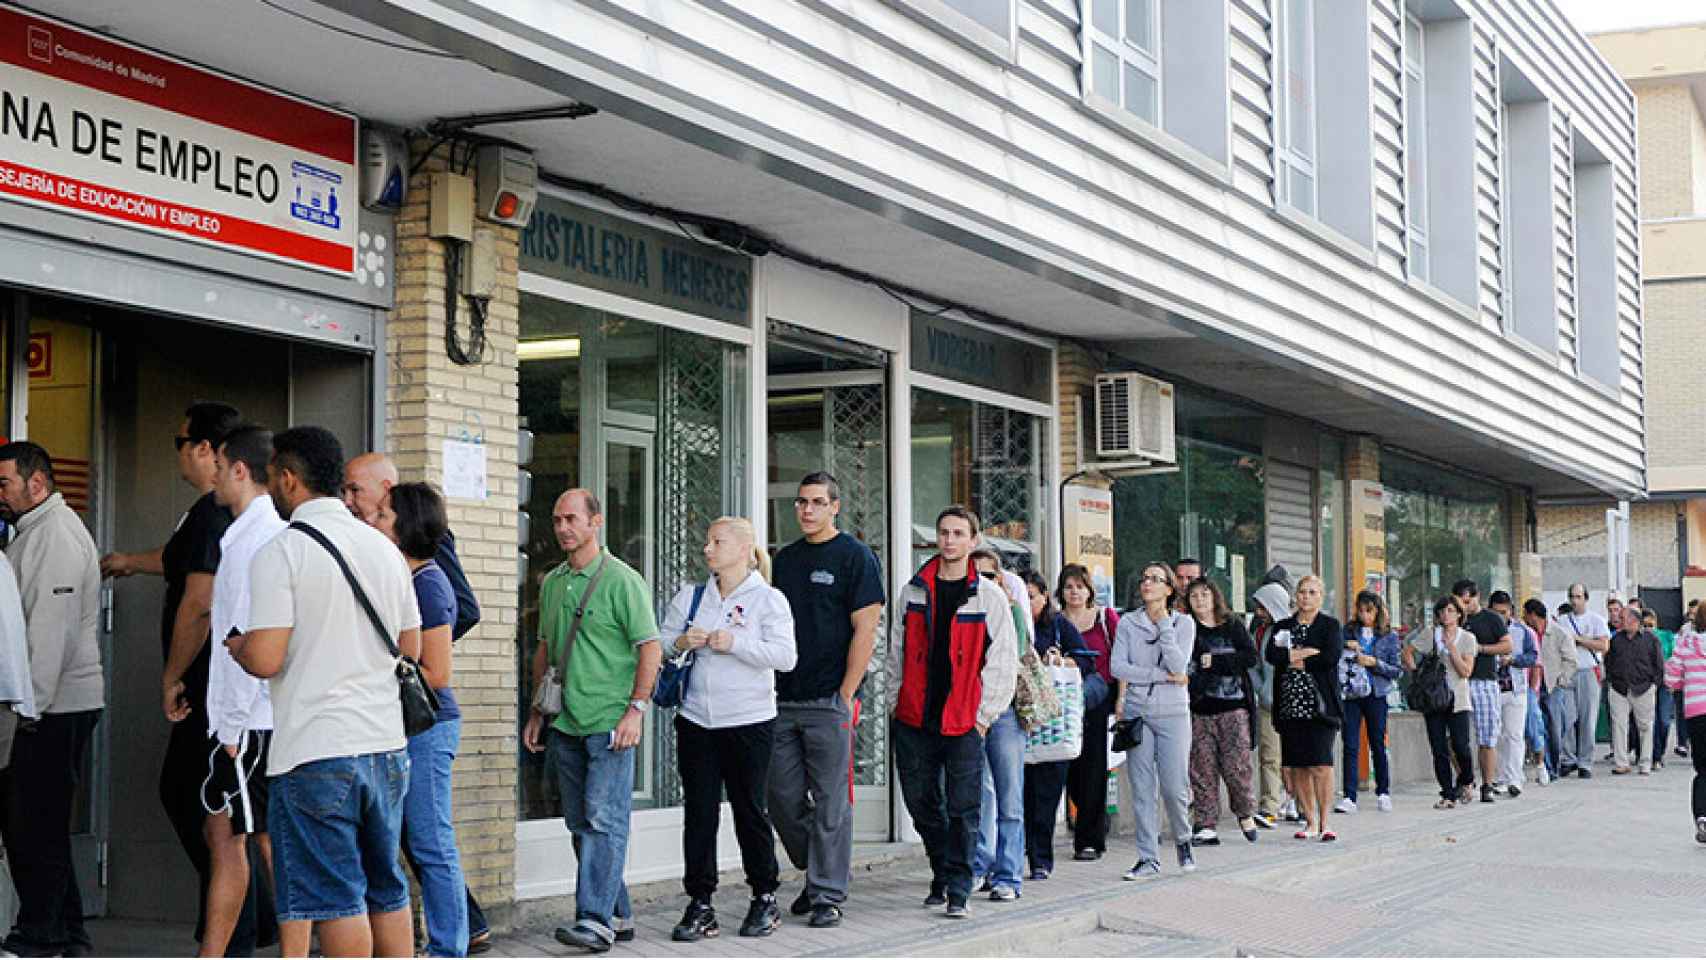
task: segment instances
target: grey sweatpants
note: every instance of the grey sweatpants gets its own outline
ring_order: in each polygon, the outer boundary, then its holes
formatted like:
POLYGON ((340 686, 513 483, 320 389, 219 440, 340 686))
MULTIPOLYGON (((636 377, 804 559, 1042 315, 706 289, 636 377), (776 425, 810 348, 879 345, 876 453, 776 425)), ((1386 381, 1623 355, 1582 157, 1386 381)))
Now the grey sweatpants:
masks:
POLYGON ((822 700, 779 704, 775 730, 775 746, 768 779, 768 807, 774 826, 794 867, 806 871, 806 894, 814 905, 844 903, 850 882, 853 824, 850 781, 853 734, 852 715, 838 694, 822 700))
POLYGON ((1126 766, 1131 788, 1138 860, 1158 860, 1161 804, 1165 804, 1174 844, 1190 843, 1192 823, 1188 807, 1191 797, 1189 768, 1192 728, 1189 713, 1175 716, 1145 718, 1142 725, 1143 739, 1137 748, 1126 753, 1126 766))

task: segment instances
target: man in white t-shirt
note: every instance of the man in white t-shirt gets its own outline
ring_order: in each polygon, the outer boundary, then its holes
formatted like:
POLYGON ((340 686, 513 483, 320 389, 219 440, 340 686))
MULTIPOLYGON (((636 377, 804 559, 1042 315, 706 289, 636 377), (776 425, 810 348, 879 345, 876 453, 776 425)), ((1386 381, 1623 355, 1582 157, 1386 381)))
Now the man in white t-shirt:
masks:
POLYGON ((1568 597, 1572 609, 1560 618, 1560 625, 1575 639, 1577 668, 1572 683, 1554 690, 1553 710, 1560 713, 1560 778, 1568 776, 1574 770, 1581 779, 1590 778, 1602 680, 1601 666, 1603 657, 1610 647, 1610 630, 1604 617, 1588 609, 1588 591, 1584 583, 1570 585, 1568 597))
MULTIPOLYGON (((286 529, 257 551, 250 572, 249 632, 225 641, 235 658, 250 674, 269 679, 275 724, 267 771, 271 778, 268 826, 274 842, 277 909, 284 956, 306 956, 310 931, 317 924, 322 949, 327 956, 409 956, 413 953, 408 887, 397 860, 408 765, 394 660, 331 552, 302 530, 286 529)), ((274 436, 268 486, 278 513, 317 530, 338 550, 403 654, 419 656, 420 619, 407 562, 387 537, 352 516, 338 498, 344 462, 338 439, 321 427, 297 427, 274 436)))

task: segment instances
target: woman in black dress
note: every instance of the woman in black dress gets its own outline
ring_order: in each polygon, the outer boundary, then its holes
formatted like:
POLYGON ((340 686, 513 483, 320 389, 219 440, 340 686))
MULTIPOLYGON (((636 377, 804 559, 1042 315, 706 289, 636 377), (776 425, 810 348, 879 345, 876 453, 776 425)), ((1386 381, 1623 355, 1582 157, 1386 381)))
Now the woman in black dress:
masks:
POLYGON ((1300 579, 1295 594, 1296 614, 1276 624, 1265 651, 1265 659, 1282 671, 1275 679, 1274 721, 1281 738, 1282 767, 1291 770, 1300 813, 1305 817, 1305 827, 1294 835, 1296 839, 1336 840, 1336 835, 1326 827, 1328 811, 1334 796, 1332 773, 1334 746, 1343 716, 1337 669, 1343 648, 1342 628, 1338 620, 1320 611, 1323 600, 1323 580, 1312 573, 1300 579), (1285 676, 1291 670, 1312 677, 1317 694, 1310 719, 1286 718, 1284 690, 1302 688, 1300 683, 1285 676))

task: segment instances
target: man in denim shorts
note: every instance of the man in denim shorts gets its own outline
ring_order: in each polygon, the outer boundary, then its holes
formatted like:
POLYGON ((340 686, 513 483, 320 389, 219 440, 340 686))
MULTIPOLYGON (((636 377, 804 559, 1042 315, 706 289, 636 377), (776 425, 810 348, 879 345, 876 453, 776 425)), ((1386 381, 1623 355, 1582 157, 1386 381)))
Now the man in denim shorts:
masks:
MULTIPOLYGON (((412 956, 408 888, 398 861, 402 811, 409 770, 393 659, 331 552, 303 531, 286 529, 260 549, 252 562, 249 631, 225 641, 238 663, 251 674, 269 679, 275 727, 268 762, 270 801, 267 824, 272 838, 277 906, 284 956, 306 956, 314 923, 326 956, 412 956)), ((274 436, 268 488, 280 514, 320 531, 346 562, 403 653, 419 656, 420 621, 407 562, 384 535, 353 517, 338 499, 344 458, 336 437, 321 427, 297 427, 274 436)))

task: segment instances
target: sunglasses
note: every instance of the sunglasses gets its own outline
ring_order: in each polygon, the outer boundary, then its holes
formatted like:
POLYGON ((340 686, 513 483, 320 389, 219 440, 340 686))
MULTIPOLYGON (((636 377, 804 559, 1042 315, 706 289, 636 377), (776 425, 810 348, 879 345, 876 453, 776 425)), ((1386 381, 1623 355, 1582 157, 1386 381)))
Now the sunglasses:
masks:
POLYGON ((993 581, 998 579, 999 574, 995 571, 980 571, 980 576, 985 579, 993 581))

